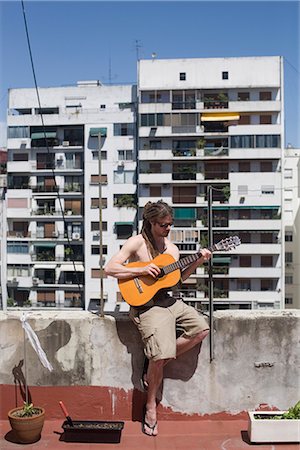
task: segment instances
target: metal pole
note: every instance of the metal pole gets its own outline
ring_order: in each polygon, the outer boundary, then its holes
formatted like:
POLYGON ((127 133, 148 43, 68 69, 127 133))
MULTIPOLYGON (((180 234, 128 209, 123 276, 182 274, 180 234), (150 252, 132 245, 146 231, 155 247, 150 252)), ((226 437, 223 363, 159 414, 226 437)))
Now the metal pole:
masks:
MULTIPOLYGON (((209 276, 208 280, 209 296, 209 317, 210 333, 209 337, 210 341, 210 363, 214 358, 214 339, 213 341, 214 333, 213 312, 213 264, 211 258, 208 263, 208 270, 209 276)), ((213 244, 213 232, 212 227, 213 229, 212 205, 212 186, 208 186, 207 195, 208 193, 208 244, 210 248, 213 244)))
POLYGON ((104 306, 103 283, 103 232, 102 209, 102 182, 101 175, 102 177, 101 152, 101 132, 99 132, 98 137, 98 170, 99 178, 98 182, 99 192, 99 257, 100 279, 100 316, 104 318, 104 306))

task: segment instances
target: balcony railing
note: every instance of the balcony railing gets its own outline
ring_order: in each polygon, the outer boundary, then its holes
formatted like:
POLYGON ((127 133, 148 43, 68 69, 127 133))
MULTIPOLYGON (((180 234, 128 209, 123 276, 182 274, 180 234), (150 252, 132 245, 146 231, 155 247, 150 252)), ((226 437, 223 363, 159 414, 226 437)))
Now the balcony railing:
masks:
POLYGON ((210 100, 204 100, 204 109, 224 109, 228 108, 228 101, 210 100))
POLYGON ((172 180, 196 180, 196 173, 192 173, 186 172, 187 173, 182 172, 184 173, 172 173, 172 180))

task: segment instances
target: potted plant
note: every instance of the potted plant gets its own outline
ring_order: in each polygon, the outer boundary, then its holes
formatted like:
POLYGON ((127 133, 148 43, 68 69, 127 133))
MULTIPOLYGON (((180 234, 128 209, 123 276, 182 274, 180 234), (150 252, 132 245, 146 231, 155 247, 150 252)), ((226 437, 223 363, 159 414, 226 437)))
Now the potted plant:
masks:
POLYGON ((20 443, 25 444, 37 442, 40 438, 42 429, 44 424, 45 416, 45 412, 44 408, 40 407, 34 407, 32 403, 24 402, 23 407, 18 407, 13 409, 8 412, 8 416, 11 427, 15 434, 16 439, 20 443))
POLYGON ((14 408, 8 411, 8 418, 16 439, 18 443, 27 444, 36 442, 40 439, 45 417, 45 412, 44 408, 35 406, 33 405, 27 382, 27 365, 26 342, 26 334, 33 348, 36 352, 43 366, 52 372, 53 368, 49 362, 45 353, 41 347, 38 337, 26 320, 28 313, 23 313, 21 317, 22 326, 24 331, 23 336, 24 341, 23 345, 24 351, 24 359, 20 362, 18 366, 15 366, 13 372, 15 379, 19 381, 21 394, 24 401, 23 406, 14 408), (24 362, 24 373, 23 375, 21 368, 24 362))
POLYGON ((296 404, 287 411, 248 411, 248 434, 251 442, 260 443, 279 443, 279 442, 283 443, 300 442, 300 400, 296 404))

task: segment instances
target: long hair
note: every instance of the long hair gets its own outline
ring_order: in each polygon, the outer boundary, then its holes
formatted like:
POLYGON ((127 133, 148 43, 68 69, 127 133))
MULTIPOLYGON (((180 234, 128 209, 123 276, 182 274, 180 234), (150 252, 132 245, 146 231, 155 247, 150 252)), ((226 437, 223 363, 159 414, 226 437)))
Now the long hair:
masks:
POLYGON ((167 216, 171 216, 173 219, 173 212, 171 207, 166 203, 161 200, 157 202, 153 203, 149 201, 144 207, 143 216, 143 221, 141 233, 144 238, 149 252, 153 259, 159 254, 158 249, 151 232, 151 222, 155 222, 158 219, 162 219, 167 216))

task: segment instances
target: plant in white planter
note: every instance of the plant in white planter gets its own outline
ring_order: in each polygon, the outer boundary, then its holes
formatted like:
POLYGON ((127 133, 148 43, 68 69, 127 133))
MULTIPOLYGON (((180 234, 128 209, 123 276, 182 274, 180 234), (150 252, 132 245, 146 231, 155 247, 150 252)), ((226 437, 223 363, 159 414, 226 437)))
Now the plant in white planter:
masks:
POLYGON ((300 400, 296 404, 287 411, 248 411, 248 432, 251 443, 279 443, 279 442, 283 443, 300 442, 300 400))

